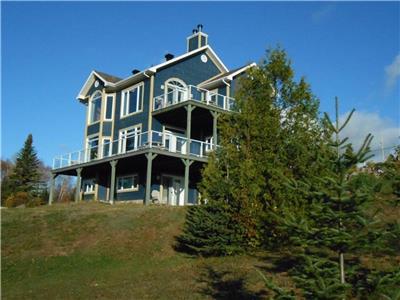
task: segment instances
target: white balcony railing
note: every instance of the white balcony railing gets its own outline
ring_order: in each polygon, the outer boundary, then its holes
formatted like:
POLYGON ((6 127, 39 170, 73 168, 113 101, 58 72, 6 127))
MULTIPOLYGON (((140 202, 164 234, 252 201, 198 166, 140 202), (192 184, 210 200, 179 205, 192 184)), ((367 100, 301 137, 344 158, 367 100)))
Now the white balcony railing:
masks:
POLYGON ((147 148, 156 148, 164 151, 190 155, 198 157, 207 157, 209 152, 214 148, 213 144, 208 142, 190 139, 190 149, 188 149, 188 139, 184 137, 178 136, 167 132, 150 131, 142 133, 134 133, 110 142, 87 148, 77 151, 57 156, 53 160, 53 169, 57 169, 103 159, 113 156, 119 155, 136 151, 147 148))
POLYGON ((155 111, 171 106, 190 100, 198 101, 205 104, 220 108, 225 110, 230 111, 234 110, 235 102, 234 98, 223 95, 206 90, 195 86, 189 85, 187 89, 177 88, 172 90, 167 93, 158 96, 154 98, 153 109, 155 111))

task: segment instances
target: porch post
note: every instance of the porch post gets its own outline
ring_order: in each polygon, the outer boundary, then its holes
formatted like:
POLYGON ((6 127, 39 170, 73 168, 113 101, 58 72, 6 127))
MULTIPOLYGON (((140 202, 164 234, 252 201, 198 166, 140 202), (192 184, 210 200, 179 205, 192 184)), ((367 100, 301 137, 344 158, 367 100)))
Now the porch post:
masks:
POLYGON ((151 186, 152 168, 152 163, 153 159, 157 156, 157 154, 150 152, 146 154, 145 153, 147 160, 147 165, 146 180, 145 199, 144 204, 147 205, 150 203, 151 190, 151 186))
POLYGON ((57 174, 52 173, 51 175, 50 184, 49 199, 48 204, 51 205, 52 205, 54 196, 55 180, 55 178, 59 175, 57 174))
POLYGON ((191 121, 192 111, 197 107, 195 106, 190 105, 192 104, 188 104, 185 108, 187 112, 187 120, 186 133, 187 145, 187 149, 186 154, 189 155, 190 155, 190 149, 191 129, 191 121))
POLYGON ((118 160, 112 160, 114 161, 110 161, 111 169, 111 180, 110 187, 109 200, 110 204, 114 204, 115 186, 116 167, 118 160))
POLYGON ((214 143, 213 144, 215 150, 217 147, 217 120, 219 116, 219 113, 217 112, 211 111, 211 112, 213 119, 213 139, 214 143))
POLYGON ((189 198, 189 183, 190 171, 190 167, 193 162, 192 160, 186 159, 182 159, 183 164, 184 162, 185 168, 184 187, 184 205, 187 205, 189 198))
POLYGON ((80 198, 81 192, 81 176, 82 168, 78 168, 76 169, 77 175, 76 189, 75 194, 75 201, 76 203, 80 201, 81 201, 81 196, 80 198))

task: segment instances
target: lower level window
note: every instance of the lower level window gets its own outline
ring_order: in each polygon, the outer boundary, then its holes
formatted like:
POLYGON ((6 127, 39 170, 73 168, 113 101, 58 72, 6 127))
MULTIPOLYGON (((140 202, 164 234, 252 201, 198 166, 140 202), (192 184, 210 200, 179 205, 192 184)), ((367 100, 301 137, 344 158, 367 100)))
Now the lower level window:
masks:
POLYGON ((95 183, 94 179, 87 179, 89 180, 85 180, 83 184, 83 192, 86 193, 94 193, 95 189, 95 183))
POLYGON ((137 191, 139 186, 138 181, 138 175, 131 175, 127 176, 119 177, 117 179, 117 190, 118 192, 129 191, 137 191))

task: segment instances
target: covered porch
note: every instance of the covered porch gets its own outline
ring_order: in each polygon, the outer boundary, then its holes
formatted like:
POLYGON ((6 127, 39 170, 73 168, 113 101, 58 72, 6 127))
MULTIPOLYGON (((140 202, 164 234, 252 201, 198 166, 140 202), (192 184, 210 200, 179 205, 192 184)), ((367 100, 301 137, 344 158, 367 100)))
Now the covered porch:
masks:
POLYGON ((53 170, 49 198, 49 204, 53 204, 54 186, 55 179, 59 175, 76 176, 76 183, 75 202, 86 201, 98 201, 111 204, 131 202, 147 204, 153 203, 171 205, 184 205, 197 204, 200 196, 197 189, 197 185, 201 179, 201 170, 207 160, 200 158, 195 158, 176 153, 172 156, 159 149, 149 149, 127 156, 121 156, 113 157, 106 161, 99 161, 61 169, 53 170))

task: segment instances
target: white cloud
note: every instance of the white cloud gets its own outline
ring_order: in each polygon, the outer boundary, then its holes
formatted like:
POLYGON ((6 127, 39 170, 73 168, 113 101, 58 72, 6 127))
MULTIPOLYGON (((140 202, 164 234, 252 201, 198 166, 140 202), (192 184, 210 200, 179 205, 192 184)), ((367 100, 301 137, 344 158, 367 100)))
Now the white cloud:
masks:
POLYGON ((315 11, 311 14, 311 18, 314 23, 318 23, 326 19, 331 15, 335 8, 335 6, 331 4, 329 5, 324 5, 319 9, 315 11))
POLYGON ((393 88, 395 85, 397 80, 400 76, 400 54, 398 54, 394 59, 392 63, 389 65, 385 67, 386 83, 386 88, 389 89, 393 88))
MULTIPOLYGON (((370 148, 375 155, 372 159, 376 161, 382 161, 381 146, 381 140, 383 143, 385 158, 392 149, 387 148, 400 144, 400 129, 399 124, 394 124, 394 122, 389 119, 382 118, 378 113, 360 112, 356 111, 348 124, 341 133, 341 138, 349 137, 349 141, 352 142, 354 150, 358 150, 368 133, 370 133, 374 136, 370 148)), ((339 116, 342 123, 348 114, 348 113, 339 116)))

